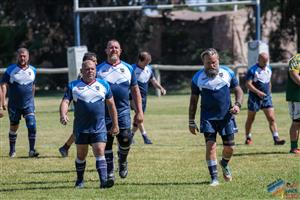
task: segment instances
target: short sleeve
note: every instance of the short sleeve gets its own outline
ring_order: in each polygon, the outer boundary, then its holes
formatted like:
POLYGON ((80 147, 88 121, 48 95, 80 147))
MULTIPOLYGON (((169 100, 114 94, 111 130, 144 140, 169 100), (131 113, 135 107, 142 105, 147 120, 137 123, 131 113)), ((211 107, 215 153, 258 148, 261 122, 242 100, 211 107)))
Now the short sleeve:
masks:
POLYGON ((66 99, 70 101, 73 99, 72 90, 72 84, 70 84, 72 83, 68 84, 66 91, 63 97, 63 99, 66 99))

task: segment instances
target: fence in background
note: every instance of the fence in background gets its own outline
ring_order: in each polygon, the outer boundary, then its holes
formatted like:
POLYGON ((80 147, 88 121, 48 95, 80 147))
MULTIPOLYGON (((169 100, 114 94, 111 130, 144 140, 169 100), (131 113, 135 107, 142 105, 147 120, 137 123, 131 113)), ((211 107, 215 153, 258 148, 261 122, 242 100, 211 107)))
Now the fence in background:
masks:
MULTIPOLYGON (((155 72, 157 80, 160 84, 161 80, 161 73, 164 71, 196 71, 200 69, 202 67, 199 65, 195 66, 189 65, 170 65, 152 64, 152 66, 155 72)), ((68 68, 37 68, 37 74, 43 74, 45 75, 50 74, 48 75, 57 74, 67 74, 68 72, 68 68)), ((245 74, 247 70, 248 66, 244 64, 239 64, 237 65, 226 65, 228 66, 234 71, 237 78, 240 81, 241 74, 245 74)), ((271 63, 270 66, 274 69, 278 69, 283 68, 287 69, 288 65, 287 63, 271 63)), ((0 74, 2 74, 5 72, 5 68, 0 68, 0 74)), ((156 91, 157 96, 160 96, 160 92, 161 91, 157 90, 156 91)))

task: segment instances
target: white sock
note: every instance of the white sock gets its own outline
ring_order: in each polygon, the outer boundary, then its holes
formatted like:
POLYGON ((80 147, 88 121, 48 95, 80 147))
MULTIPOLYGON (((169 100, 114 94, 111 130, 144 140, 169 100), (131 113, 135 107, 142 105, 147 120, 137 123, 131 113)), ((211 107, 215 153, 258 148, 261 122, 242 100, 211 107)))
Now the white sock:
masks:
POLYGON ((273 135, 273 137, 279 137, 279 136, 278 132, 274 132, 273 135))
POLYGON ((147 133, 146 132, 142 132, 142 135, 147 135, 147 133))

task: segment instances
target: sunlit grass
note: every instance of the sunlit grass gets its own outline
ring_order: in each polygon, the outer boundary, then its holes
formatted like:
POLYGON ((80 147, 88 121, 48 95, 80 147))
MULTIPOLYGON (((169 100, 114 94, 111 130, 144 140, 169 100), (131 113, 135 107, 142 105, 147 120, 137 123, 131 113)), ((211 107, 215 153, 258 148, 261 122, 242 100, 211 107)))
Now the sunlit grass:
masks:
MULTIPOLYGON (((97 172, 95 170, 95 162, 90 150, 85 176, 86 184, 84 190, 77 190, 73 188, 76 175, 74 170, 75 148, 71 147, 68 158, 61 158, 58 149, 68 137, 72 129, 72 123, 65 127, 59 124, 59 118, 58 109, 60 98, 56 97, 36 97, 36 110, 38 134, 37 141, 37 148, 41 154, 40 159, 28 159, 28 149, 27 132, 25 128, 24 120, 22 120, 17 141, 17 156, 13 159, 8 158, 8 118, 0 119, 0 142, 1 146, 0 153, 0 199, 270 199, 274 198, 267 190, 267 185, 279 178, 289 182, 296 182, 300 180, 299 165, 300 157, 289 154, 289 138, 288 131, 291 122, 288 113, 287 105, 283 94, 274 94, 273 96, 280 136, 288 141, 285 146, 274 146, 267 122, 262 112, 258 112, 253 129, 253 136, 254 144, 250 146, 244 146, 244 124, 246 117, 246 97, 241 114, 237 118, 239 130, 236 140, 236 146, 235 155, 230 164, 232 168, 234 179, 229 184, 223 181, 220 169, 219 173, 220 185, 214 189, 208 186, 210 180, 205 160, 205 147, 203 135, 192 136, 188 131, 188 110, 189 96, 184 95, 172 96, 167 96, 159 98, 153 96, 149 97, 147 112, 145 116, 145 125, 148 133, 154 144, 150 145, 143 145, 141 136, 138 132, 135 137, 136 144, 132 146, 129 158, 129 176, 123 181, 117 176, 115 187, 105 190, 100 190, 97 172)), ((218 137, 218 156, 220 159, 222 144, 218 137)), ((72 111, 68 115, 73 116, 72 111)), ((199 123, 199 113, 197 119, 199 123)))

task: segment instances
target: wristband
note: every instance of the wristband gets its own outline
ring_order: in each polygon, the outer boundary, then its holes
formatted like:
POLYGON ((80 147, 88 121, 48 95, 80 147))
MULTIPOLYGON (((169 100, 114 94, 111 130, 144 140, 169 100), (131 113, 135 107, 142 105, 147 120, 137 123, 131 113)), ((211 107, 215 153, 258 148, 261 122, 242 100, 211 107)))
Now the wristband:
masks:
POLYGON ((239 106, 237 107, 241 108, 241 103, 237 102, 235 102, 234 105, 239 106))

